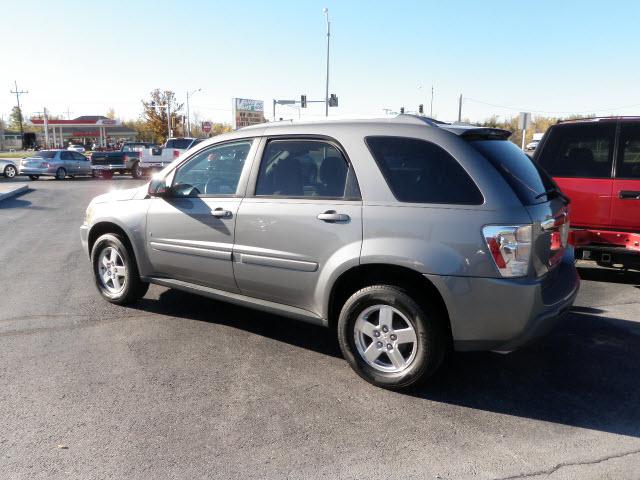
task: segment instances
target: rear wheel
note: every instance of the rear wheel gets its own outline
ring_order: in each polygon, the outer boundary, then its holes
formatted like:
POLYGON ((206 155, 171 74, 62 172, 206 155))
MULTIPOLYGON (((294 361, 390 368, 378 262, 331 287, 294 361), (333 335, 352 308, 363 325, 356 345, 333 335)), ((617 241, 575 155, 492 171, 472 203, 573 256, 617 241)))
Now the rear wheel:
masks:
POLYGON ((143 173, 141 168, 139 164, 139 162, 135 162, 132 167, 131 172, 132 170, 132 178, 137 179, 143 176, 143 173))
POLYGON ((17 171, 16 167, 10 164, 5 167, 4 172, 4 176, 7 178, 13 178, 17 175, 17 171))
POLYGON ((436 307, 431 308, 414 300, 406 290, 395 286, 385 285, 373 285, 355 292, 345 303, 338 319, 338 335, 340 347, 345 358, 358 375, 375 385, 391 389, 400 389, 414 386, 423 382, 436 372, 443 362, 447 348, 447 338, 443 320, 436 307))
POLYGON ((105 299, 114 304, 125 305, 133 303, 144 296, 150 285, 140 279, 133 252, 120 235, 112 234, 104 234, 96 240, 91 253, 91 258, 95 282, 98 290, 105 299))
POLYGON ((57 169, 55 177, 56 180, 63 180, 66 176, 66 170, 62 167, 61 167, 57 169))

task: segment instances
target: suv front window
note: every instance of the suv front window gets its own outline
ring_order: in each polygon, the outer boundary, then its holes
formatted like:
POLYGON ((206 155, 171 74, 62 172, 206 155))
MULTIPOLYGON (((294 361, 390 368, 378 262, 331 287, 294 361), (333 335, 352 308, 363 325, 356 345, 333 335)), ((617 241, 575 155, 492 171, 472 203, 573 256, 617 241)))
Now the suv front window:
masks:
POLYGON ((244 164, 252 144, 252 140, 247 140, 219 145, 207 148, 199 152, 178 169, 173 180, 173 189, 177 196, 189 196, 210 195, 215 196, 235 194, 244 164))

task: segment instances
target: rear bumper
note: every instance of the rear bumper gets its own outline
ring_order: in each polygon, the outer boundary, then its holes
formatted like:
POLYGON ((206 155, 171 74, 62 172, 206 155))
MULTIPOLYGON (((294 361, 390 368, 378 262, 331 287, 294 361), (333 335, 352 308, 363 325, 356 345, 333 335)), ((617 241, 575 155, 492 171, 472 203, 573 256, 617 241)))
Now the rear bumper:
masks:
POLYGON ((510 351, 526 344, 546 334, 571 308, 579 290, 580 281, 574 263, 572 248, 568 249, 558 267, 551 273, 540 279, 515 279, 464 277, 425 275, 432 281, 443 297, 449 314, 455 349, 460 351, 473 350, 487 350, 510 351))
POLYGON ((126 166, 122 164, 118 165, 93 165, 92 164, 91 169, 95 171, 116 171, 127 170, 126 166))
POLYGON ((139 165, 141 169, 162 169, 171 163, 172 162, 141 162, 139 165))
POLYGON ((613 248, 625 250, 632 252, 640 253, 640 233, 601 230, 583 229, 571 229, 569 237, 569 243, 573 245, 577 248, 602 249, 607 248, 613 248))

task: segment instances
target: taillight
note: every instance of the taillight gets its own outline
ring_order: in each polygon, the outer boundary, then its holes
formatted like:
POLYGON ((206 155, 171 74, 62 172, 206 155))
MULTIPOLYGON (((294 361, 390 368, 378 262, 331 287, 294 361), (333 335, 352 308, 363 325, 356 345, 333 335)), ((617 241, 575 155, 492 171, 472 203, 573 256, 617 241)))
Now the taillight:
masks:
POLYGON ((526 276, 528 272, 532 247, 532 225, 500 226, 491 225, 483 227, 483 235, 495 264, 502 277, 519 277, 526 276))
POLYGON ((49 168, 50 166, 51 165, 47 162, 42 162, 41 165, 42 168, 49 168))
POLYGON ((178 150, 174 150, 173 153, 173 158, 175 159, 179 157, 180 155, 180 151, 178 150))
POLYGON ((553 266, 561 261, 568 243, 569 232, 570 228, 569 216, 567 212, 563 212, 551 219, 541 222, 542 230, 550 233, 550 245, 549 266, 553 266))

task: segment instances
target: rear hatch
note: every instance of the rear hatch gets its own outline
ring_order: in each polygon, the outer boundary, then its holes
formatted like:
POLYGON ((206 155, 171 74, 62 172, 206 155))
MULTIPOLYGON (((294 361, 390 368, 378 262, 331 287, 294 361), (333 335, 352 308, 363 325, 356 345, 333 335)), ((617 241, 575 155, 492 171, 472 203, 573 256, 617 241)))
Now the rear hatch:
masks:
POLYGON ((513 143, 507 140, 510 132, 493 129, 482 129, 486 133, 470 131, 462 136, 491 163, 510 186, 528 212, 532 220, 530 273, 538 277, 554 270, 560 262, 567 247, 569 224, 568 200, 549 176, 513 143))

